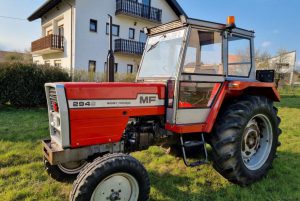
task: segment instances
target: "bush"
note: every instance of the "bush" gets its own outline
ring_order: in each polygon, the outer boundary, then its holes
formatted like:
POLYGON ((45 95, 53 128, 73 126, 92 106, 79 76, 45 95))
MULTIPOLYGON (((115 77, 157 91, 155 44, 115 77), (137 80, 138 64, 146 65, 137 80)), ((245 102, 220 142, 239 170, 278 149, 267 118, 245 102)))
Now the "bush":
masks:
MULTIPOLYGON (((73 74, 73 81, 76 82, 106 82, 106 74, 103 72, 90 73, 86 71, 82 70, 75 70, 73 74)), ((131 74, 127 73, 115 73, 115 81, 118 82, 134 82, 136 77, 136 73, 131 74)))
POLYGON ((136 73, 129 74, 127 73, 118 73, 116 74, 115 75, 115 80, 119 82, 134 82, 136 78, 136 73))
POLYGON ((106 76, 103 72, 91 73, 84 70, 75 70, 73 73, 73 81, 76 82, 104 82, 106 78, 106 76))
POLYGON ((60 68, 54 67, 38 66, 34 64, 10 63, 2 63, 0 66, 0 103, 4 104, 9 102, 11 105, 19 107, 32 107, 46 105, 46 100, 45 95, 44 84, 48 82, 60 82, 71 81, 68 73, 60 68))

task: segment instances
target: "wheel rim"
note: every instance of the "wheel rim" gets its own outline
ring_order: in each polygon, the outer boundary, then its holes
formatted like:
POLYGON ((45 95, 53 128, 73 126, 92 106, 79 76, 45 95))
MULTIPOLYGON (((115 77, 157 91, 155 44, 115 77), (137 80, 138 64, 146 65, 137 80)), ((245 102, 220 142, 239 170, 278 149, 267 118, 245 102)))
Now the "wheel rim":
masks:
POLYGON ((245 166, 250 170, 257 170, 261 168, 265 163, 269 157, 271 151, 273 138, 273 133, 272 126, 268 117, 262 114, 258 114, 251 119, 248 123, 244 131, 243 136, 241 148, 242 158, 245 166))
POLYGON ((87 163, 87 161, 76 161, 78 162, 62 163, 61 163, 57 165, 59 169, 63 172, 67 174, 78 174, 84 167, 87 163))
POLYGON ((139 190, 139 186, 137 181, 132 175, 125 173, 118 173, 111 175, 106 178, 100 182, 96 188, 93 193, 91 199, 91 201, 106 201, 104 200, 113 201, 118 201, 116 200, 125 201, 136 201, 138 200, 139 190))

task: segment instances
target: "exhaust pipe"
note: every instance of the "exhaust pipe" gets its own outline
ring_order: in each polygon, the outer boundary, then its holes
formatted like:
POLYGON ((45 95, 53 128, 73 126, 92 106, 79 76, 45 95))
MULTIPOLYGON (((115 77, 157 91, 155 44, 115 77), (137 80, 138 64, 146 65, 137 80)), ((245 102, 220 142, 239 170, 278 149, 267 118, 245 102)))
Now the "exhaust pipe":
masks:
POLYGON ((112 38, 112 16, 110 15, 108 15, 109 19, 109 47, 107 59, 107 81, 110 82, 114 82, 114 69, 115 61, 114 54, 112 46, 113 39, 112 38))

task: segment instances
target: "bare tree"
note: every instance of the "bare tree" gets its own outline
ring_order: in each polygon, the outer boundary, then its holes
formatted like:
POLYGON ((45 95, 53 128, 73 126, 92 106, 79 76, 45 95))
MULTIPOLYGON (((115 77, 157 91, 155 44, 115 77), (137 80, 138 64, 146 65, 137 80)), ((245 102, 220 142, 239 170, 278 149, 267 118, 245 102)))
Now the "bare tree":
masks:
POLYGON ((23 55, 16 52, 10 52, 12 53, 8 53, 4 56, 4 60, 7 62, 19 62, 23 61, 23 55))
POLYGON ((275 74, 275 83, 277 88, 279 87, 279 83, 283 80, 285 80, 286 74, 286 69, 289 69, 290 65, 289 61, 288 63, 289 58, 288 51, 285 49, 282 48, 278 50, 277 53, 278 56, 274 58, 272 62, 272 66, 276 73, 275 74))
POLYGON ((28 63, 32 63, 32 56, 29 51, 25 51, 24 53, 19 53, 21 52, 13 51, 15 52, 11 52, 7 53, 4 57, 4 61, 7 62, 17 62, 28 63))
POLYGON ((269 69, 271 68, 270 63, 271 55, 267 50, 261 51, 260 49, 256 49, 255 51, 255 55, 256 67, 258 69, 269 69))

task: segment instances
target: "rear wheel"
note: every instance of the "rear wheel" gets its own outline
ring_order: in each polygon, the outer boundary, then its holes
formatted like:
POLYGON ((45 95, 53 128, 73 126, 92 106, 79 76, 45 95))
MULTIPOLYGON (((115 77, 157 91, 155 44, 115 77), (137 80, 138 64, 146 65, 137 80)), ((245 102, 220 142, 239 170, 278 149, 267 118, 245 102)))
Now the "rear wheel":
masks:
POLYGON ((280 119, 277 115, 277 109, 273 107, 273 103, 265 97, 255 96, 245 96, 228 106, 221 112, 215 125, 213 133, 210 140, 212 145, 214 166, 217 171, 231 182, 241 185, 248 185, 264 177, 271 166, 276 153, 277 146, 279 145, 278 138, 281 132, 279 128, 280 119))
POLYGON ((51 165, 45 158, 44 160, 46 172, 54 179, 61 182, 71 182, 75 180, 77 176, 83 168, 87 165, 87 161, 81 161, 66 163, 61 163, 57 165, 51 165))
POLYGON ((80 174, 73 185, 73 189, 70 195, 70 200, 73 201, 106 201, 104 200, 113 201, 121 200, 124 201, 143 201, 148 200, 150 191, 150 181, 147 172, 141 163, 129 155, 123 154, 109 154, 96 160, 88 165, 80 174))

